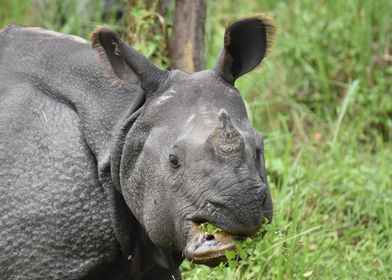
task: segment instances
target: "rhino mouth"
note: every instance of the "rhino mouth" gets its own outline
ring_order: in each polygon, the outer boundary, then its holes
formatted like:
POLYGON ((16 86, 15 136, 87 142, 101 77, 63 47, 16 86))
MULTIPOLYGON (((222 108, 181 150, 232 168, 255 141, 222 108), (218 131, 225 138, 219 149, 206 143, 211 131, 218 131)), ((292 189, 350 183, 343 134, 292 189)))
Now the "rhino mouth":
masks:
POLYGON ((204 264, 210 266, 214 266, 218 265, 222 262, 226 262, 225 252, 229 250, 235 250, 235 242, 236 236, 234 236, 224 232, 220 232, 212 234, 204 231, 200 228, 200 224, 193 221, 189 221, 191 226, 190 235, 191 235, 190 240, 187 244, 184 253, 185 257, 192 262, 198 264, 204 264))

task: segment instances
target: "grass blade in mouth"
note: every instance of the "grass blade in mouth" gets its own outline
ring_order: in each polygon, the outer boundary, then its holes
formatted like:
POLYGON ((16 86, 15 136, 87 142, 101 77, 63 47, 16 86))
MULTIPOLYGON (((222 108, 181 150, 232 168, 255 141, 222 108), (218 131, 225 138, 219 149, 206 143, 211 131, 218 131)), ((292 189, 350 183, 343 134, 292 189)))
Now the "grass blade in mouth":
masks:
POLYGON ((224 231, 218 227, 210 223, 206 222, 201 224, 200 223, 200 228, 202 231, 207 233, 213 235, 217 233, 223 233, 224 231))

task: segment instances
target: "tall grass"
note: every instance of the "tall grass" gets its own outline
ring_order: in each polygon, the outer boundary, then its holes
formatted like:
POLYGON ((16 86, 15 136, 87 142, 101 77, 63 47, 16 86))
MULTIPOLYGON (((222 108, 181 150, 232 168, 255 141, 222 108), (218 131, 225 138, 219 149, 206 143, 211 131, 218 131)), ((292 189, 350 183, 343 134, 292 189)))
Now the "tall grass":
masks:
MULTIPOLYGON (((260 68, 238 80, 237 85, 247 103, 249 119, 265 138, 265 155, 270 185, 275 201, 274 221, 264 239, 248 245, 245 259, 230 267, 212 269, 185 262, 182 267, 184 279, 390 279, 392 274, 392 144, 392 60, 391 56, 392 2, 388 0, 346 0, 317 1, 303 0, 281 1, 268 0, 262 1, 213 1, 209 0, 208 5, 206 65, 213 66, 221 45, 225 24, 232 19, 264 12, 276 21, 278 32, 273 50, 260 68)), ((16 0, 0 0, 0 25, 14 21, 24 24, 41 26, 86 37, 96 24, 104 22, 121 27, 121 23, 113 17, 103 18, 100 12, 103 1, 93 1, 97 6, 83 6, 86 1, 46 1, 46 5, 34 10, 31 2, 16 0)))
POLYGON ((311 1, 307 0, 285 1, 232 1, 209 2, 208 45, 207 64, 212 66, 221 44, 225 23, 231 19, 262 12, 267 14, 275 20, 278 30, 274 49, 261 68, 238 81, 237 85, 247 102, 249 118, 265 138, 265 155, 270 185, 275 201, 274 220, 271 229, 263 240, 249 248, 249 257, 234 268, 209 269, 187 263, 183 265, 184 279, 390 279, 392 272, 392 168, 392 66, 391 62, 392 1, 311 1))
POLYGON ((83 0, 85 1, 72 0, 0 0, 0 28, 12 23, 30 26, 37 26, 45 28, 88 38, 90 33, 96 26, 104 23, 110 25, 120 31, 125 29, 120 22, 116 18, 115 5, 110 12, 104 15, 104 0, 83 0))

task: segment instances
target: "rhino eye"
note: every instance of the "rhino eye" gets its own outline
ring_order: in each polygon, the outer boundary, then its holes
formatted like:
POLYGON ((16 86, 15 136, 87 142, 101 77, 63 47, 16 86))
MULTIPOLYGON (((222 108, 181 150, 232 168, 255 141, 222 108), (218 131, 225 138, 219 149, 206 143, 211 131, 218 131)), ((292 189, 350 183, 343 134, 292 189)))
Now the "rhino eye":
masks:
POLYGON ((176 169, 180 167, 180 166, 177 156, 171 154, 170 156, 169 154, 169 160, 172 167, 172 168, 176 169))

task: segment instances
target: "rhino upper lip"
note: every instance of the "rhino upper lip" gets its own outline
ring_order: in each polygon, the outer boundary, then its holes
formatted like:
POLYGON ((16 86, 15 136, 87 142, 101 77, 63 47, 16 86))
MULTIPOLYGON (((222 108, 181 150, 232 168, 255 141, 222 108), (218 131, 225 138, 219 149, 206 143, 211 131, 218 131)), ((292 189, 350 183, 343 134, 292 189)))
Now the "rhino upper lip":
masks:
POLYGON ((226 260, 225 255, 226 250, 235 250, 235 245, 234 240, 236 237, 224 232, 212 234, 204 232, 200 229, 200 224, 205 221, 201 220, 189 220, 190 232, 190 238, 188 242, 184 251, 184 254, 187 259, 195 263, 204 264, 212 266, 218 265, 221 262, 226 260))

